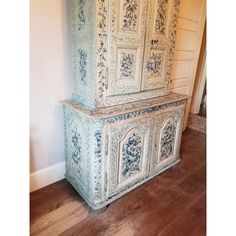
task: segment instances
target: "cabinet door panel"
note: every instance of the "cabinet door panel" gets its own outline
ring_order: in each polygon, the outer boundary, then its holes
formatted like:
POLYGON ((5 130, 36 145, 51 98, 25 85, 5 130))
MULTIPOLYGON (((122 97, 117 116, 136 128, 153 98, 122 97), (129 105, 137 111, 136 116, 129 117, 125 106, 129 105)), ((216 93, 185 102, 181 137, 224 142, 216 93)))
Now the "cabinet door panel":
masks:
POLYGON ((150 0, 148 6, 147 27, 145 47, 144 62, 143 71, 142 86, 142 90, 148 90, 152 89, 163 88, 167 86, 171 78, 172 62, 175 34, 177 14, 179 1, 177 0, 150 0))
POLYGON ((110 23, 109 30, 110 36, 108 44, 109 55, 108 72, 108 81, 107 94, 108 96, 115 95, 132 93, 140 91, 141 87, 142 64, 143 60, 143 54, 145 34, 146 16, 147 0, 111 0, 110 13, 110 23))
POLYGON ((108 162, 108 196, 110 197, 115 195, 132 186, 142 179, 147 178, 149 171, 149 164, 151 149, 152 135, 152 131, 151 127, 153 124, 153 118, 147 117, 146 118, 114 125, 109 127, 108 130, 110 142, 109 141, 108 162))
POLYGON ((178 108, 177 110, 161 114, 162 115, 156 115, 155 120, 155 135, 154 133, 155 150, 152 157, 152 170, 153 174, 157 173, 167 166, 174 162, 178 160, 180 143, 181 139, 182 131, 182 127, 184 112, 184 108, 178 108))

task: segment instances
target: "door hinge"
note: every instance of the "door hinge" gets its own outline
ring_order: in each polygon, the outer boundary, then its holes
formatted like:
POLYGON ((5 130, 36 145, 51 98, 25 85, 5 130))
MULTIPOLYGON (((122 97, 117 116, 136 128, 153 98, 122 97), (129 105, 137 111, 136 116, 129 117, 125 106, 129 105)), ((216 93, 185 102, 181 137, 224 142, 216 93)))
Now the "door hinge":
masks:
POLYGON ((105 89, 108 89, 108 67, 106 67, 105 74, 105 89))
POLYGON ((107 180, 108 182, 107 177, 107 171, 105 174, 105 180, 104 189, 106 193, 107 191, 107 180))
POLYGON ((106 135, 105 140, 105 155, 108 155, 108 147, 109 137, 110 136, 106 135))

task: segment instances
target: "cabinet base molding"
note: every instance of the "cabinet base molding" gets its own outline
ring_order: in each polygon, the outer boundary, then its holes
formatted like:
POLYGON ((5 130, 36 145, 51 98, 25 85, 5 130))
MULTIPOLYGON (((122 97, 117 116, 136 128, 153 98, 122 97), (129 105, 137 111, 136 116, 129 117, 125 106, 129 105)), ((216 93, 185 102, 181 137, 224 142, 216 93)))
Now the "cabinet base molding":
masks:
POLYGON ((98 213, 106 209, 106 206, 115 200, 169 168, 175 165, 180 161, 179 156, 179 152, 185 108, 187 100, 186 96, 171 93, 170 95, 143 101, 103 108, 90 109, 78 104, 72 100, 68 100, 63 103, 64 115, 66 161, 66 172, 65 177, 84 199, 92 210, 98 213))

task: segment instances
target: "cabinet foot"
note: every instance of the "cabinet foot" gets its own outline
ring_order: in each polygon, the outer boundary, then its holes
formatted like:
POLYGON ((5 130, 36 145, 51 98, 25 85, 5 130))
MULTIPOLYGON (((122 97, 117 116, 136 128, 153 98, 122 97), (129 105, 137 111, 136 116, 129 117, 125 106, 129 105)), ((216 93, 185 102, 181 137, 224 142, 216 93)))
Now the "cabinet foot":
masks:
POLYGON ((105 211, 108 207, 108 205, 99 209, 94 209, 90 207, 89 206, 89 211, 96 214, 99 214, 105 211))

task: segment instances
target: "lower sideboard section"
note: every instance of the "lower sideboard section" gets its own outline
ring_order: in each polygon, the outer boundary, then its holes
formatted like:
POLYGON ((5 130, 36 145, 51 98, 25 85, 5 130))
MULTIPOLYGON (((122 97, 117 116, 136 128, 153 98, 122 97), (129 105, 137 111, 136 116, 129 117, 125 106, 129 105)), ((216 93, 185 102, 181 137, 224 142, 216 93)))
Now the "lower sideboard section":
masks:
POLYGON ((179 149, 181 140, 183 120, 186 102, 186 99, 179 99, 179 101, 170 102, 166 104, 156 105, 138 110, 122 113, 118 111, 110 116, 108 112, 106 116, 100 116, 99 110, 91 113, 86 112, 78 107, 68 102, 64 104, 64 117, 66 156, 66 178, 85 200, 92 209, 98 211, 113 201, 179 162, 179 149))

